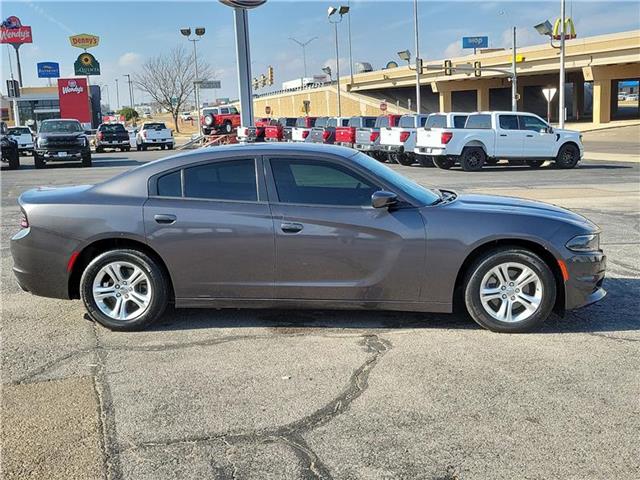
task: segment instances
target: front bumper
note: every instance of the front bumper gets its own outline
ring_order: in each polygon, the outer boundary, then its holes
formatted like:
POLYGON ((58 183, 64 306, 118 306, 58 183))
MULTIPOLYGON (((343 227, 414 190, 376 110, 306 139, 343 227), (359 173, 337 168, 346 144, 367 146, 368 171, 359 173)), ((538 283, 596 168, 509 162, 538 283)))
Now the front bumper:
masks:
POLYGON ((38 148, 34 151, 38 155, 49 161, 74 159, 79 160, 85 155, 90 154, 90 149, 86 147, 68 146, 70 147, 61 147, 53 149, 49 148, 45 149, 38 148))
POLYGON ((565 309, 570 310, 586 306, 601 300, 607 293, 603 287, 606 268, 606 256, 601 252, 584 254, 577 254, 565 260, 565 264, 567 268, 568 279, 565 283, 565 309))

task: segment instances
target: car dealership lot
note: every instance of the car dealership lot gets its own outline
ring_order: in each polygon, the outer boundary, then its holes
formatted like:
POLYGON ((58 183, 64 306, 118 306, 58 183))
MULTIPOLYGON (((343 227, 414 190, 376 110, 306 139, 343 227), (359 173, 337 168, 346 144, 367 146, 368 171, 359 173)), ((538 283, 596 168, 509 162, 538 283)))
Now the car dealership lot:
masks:
MULTIPOLYGON (((639 478, 637 433, 640 428, 640 319, 640 245, 639 202, 640 162, 587 161, 574 170, 497 167, 474 173, 393 166, 419 182, 469 192, 514 195, 552 202, 586 215, 603 228, 602 244, 608 256, 607 298, 601 303, 550 321, 540 333, 504 336, 483 330, 465 316, 384 312, 188 310, 169 310, 162 321, 146 332, 112 333, 85 320, 83 304, 40 298, 20 292, 13 279, 8 241, 19 225, 16 195, 33 186, 97 182, 143 162, 164 156, 166 151, 94 154, 94 168, 60 165, 35 171, 31 157, 22 157, 23 169, 2 172, 2 206, 3 470, 6 478, 373 478, 377 479, 568 478, 639 478)), ((637 151, 637 130, 629 130, 613 151, 637 151)), ((605 145, 594 135, 593 151, 605 145)))

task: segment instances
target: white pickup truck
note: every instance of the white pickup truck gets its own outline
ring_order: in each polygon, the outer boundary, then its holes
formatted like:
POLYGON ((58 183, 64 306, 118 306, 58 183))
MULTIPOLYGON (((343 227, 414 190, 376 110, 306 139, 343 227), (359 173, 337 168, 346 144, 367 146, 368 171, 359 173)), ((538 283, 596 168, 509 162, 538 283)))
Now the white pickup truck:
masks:
POLYGON ((144 123, 136 136, 136 146, 138 151, 142 150, 145 151, 150 147, 158 147, 163 150, 166 148, 170 150, 174 148, 174 140, 172 131, 166 127, 165 123, 159 122, 152 122, 148 123, 144 123))
POLYGON ((582 157, 584 152, 580 133, 575 131, 555 129, 539 117, 529 112, 477 112, 469 115, 463 128, 431 128, 420 135, 415 147, 415 153, 432 157, 436 166, 447 169, 452 167, 458 162, 465 171, 475 171, 480 169, 486 164, 495 164, 502 158, 514 163, 524 163, 533 168, 538 168, 547 160, 554 161, 557 167, 563 169, 575 167, 582 157))
POLYGON ((34 150, 34 146, 33 135, 31 131, 28 127, 22 126, 16 127, 8 127, 8 135, 15 140, 18 144, 18 149, 21 155, 28 154, 32 154, 34 150))
POLYGON ((415 115, 403 115, 400 119, 397 126, 393 127, 384 127, 380 129, 380 143, 379 150, 387 155, 389 163, 399 163, 406 166, 410 166, 419 159, 418 155, 414 152, 417 128, 421 128, 425 125, 428 115, 415 115))

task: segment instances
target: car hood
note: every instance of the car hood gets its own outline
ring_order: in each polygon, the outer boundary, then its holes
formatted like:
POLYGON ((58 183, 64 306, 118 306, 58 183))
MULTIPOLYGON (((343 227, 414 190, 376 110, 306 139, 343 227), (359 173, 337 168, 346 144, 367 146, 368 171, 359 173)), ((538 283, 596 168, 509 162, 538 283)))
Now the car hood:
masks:
POLYGON ((542 217, 551 219, 564 221, 591 230, 600 230, 597 226, 585 217, 569 210, 558 206, 542 202, 513 197, 475 194, 465 194, 459 196, 453 204, 458 208, 473 211, 491 212, 542 217))

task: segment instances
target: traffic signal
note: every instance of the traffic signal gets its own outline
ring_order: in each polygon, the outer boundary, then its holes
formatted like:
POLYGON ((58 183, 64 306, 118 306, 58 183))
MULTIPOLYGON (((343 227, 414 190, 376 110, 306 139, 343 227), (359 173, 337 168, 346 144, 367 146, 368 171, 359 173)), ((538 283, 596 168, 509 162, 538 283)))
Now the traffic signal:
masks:
POLYGON ((475 77, 481 77, 482 72, 481 71, 481 62, 479 61, 474 61, 474 73, 475 77))
POLYGON ((268 83, 269 85, 273 85, 274 81, 274 71, 272 66, 268 66, 268 73, 267 71, 268 83))
POLYGON ((447 77, 448 76, 452 75, 452 61, 450 60, 445 60, 444 63, 444 73, 447 77))
POLYGON ((17 98, 20 97, 20 86, 18 81, 13 79, 10 79, 6 81, 7 87, 7 97, 13 98, 17 98))
POLYGON ((265 87, 267 84, 267 77, 263 74, 261 74, 260 79, 260 83, 261 87, 265 87))
POLYGON ((258 89, 259 87, 259 82, 257 78, 253 78, 253 89, 258 89))

